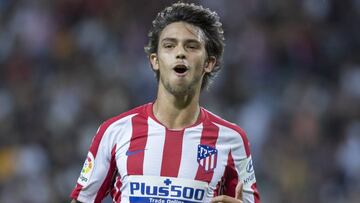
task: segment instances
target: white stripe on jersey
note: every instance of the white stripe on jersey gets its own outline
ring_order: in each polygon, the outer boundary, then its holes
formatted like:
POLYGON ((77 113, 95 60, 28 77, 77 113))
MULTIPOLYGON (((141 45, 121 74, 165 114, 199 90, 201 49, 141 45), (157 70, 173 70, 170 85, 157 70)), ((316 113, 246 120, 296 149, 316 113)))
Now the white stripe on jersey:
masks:
POLYGON ((211 155, 210 158, 211 158, 210 163, 211 164, 210 167, 213 168, 214 166, 215 159, 215 155, 211 155))
MULTIPOLYGON (((117 133, 121 133, 117 137, 117 147, 116 154, 118 155, 122 154, 126 154, 126 152, 129 148, 130 144, 129 140, 131 140, 132 132, 133 128, 132 127, 132 118, 137 114, 132 114, 122 119, 120 120, 124 120, 126 118, 126 123, 123 123, 122 127, 124 128, 122 129, 117 129, 117 133)), ((122 171, 124 173, 122 174, 127 174, 127 165, 121 163, 127 163, 127 157, 129 156, 117 156, 116 159, 118 171, 122 171)), ((123 182, 123 177, 121 177, 121 181, 123 182)))
POLYGON ((209 163, 210 159, 209 161, 210 157, 209 156, 205 158, 206 162, 205 160, 205 170, 209 170, 209 163))
POLYGON ((164 146, 166 130, 165 127, 159 124, 155 121, 149 117, 148 118, 148 134, 147 141, 145 149, 144 156, 143 171, 148 175, 160 176, 161 170, 161 166, 163 154, 163 146, 164 146))
POLYGON ((179 171, 178 173, 178 177, 188 178, 191 179, 195 179, 197 171, 198 165, 199 165, 197 161, 196 156, 198 148, 198 144, 200 144, 201 136, 203 127, 202 124, 201 125, 195 126, 191 128, 185 129, 184 136, 183 135, 182 153, 179 171))

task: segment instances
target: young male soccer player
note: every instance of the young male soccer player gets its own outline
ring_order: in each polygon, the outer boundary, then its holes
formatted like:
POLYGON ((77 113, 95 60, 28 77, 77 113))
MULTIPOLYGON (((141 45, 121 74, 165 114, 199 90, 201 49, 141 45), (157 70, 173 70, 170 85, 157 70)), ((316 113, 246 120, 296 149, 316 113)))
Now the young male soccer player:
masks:
POLYGON ((106 195, 110 193, 114 202, 146 202, 153 203, 168 202, 181 203, 204 202, 221 202, 225 203, 238 202, 251 203, 259 202, 259 195, 256 188, 256 181, 247 138, 243 130, 239 127, 216 116, 205 109, 199 106, 199 97, 201 90, 207 86, 210 80, 220 68, 224 44, 223 32, 219 18, 216 13, 197 5, 182 3, 176 3, 160 12, 153 22, 153 27, 149 34, 149 43, 145 49, 157 78, 158 82, 158 88, 157 97, 155 101, 136 108, 108 120, 101 125, 93 140, 76 186, 71 195, 73 202, 100 202, 106 195))

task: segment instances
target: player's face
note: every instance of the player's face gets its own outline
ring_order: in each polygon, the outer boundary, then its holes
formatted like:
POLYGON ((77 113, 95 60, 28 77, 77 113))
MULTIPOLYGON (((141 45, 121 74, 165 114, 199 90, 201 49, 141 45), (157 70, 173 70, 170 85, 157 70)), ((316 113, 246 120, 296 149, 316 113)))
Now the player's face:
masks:
POLYGON ((160 86, 164 87, 168 92, 174 95, 182 95, 191 93, 196 90, 200 90, 203 76, 207 72, 211 72, 215 63, 215 57, 208 57, 205 48, 205 36, 202 30, 197 27, 184 22, 176 22, 170 24, 163 29, 159 38, 158 50, 157 54, 152 54, 150 57, 151 62, 154 69, 159 71, 160 86))

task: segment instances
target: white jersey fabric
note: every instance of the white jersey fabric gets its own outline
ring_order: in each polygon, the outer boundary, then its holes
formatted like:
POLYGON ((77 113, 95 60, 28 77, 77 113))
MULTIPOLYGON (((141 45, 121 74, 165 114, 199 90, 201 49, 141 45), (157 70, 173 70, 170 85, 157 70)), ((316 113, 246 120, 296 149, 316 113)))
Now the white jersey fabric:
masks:
POLYGON ((216 116, 203 108, 197 122, 193 125, 181 130, 171 130, 162 125, 154 116, 152 110, 152 102, 110 119, 103 123, 94 137, 76 185, 71 194, 72 198, 82 202, 99 202, 110 193, 114 202, 129 203, 139 202, 160 203, 165 203, 169 202, 176 203, 209 202, 212 197, 223 194, 233 196, 235 195, 235 187, 239 181, 244 183, 243 191, 244 203, 260 203, 256 183, 254 169, 251 158, 248 141, 244 131, 239 127, 216 116))

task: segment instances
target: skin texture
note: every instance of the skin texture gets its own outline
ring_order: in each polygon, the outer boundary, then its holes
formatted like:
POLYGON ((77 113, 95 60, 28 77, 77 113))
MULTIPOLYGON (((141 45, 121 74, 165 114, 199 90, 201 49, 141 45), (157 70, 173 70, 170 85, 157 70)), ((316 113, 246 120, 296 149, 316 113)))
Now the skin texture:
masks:
POLYGON ((198 28, 183 22, 177 22, 169 25, 161 32, 158 47, 158 54, 151 54, 151 59, 154 63, 152 67, 156 70, 160 70, 160 81, 161 79, 160 88, 164 87, 167 91, 175 96, 182 96, 191 95, 198 92, 197 87, 199 83, 201 83, 202 78, 205 71, 211 71, 212 67, 205 67, 206 63, 206 55, 204 37, 203 32, 198 28), (177 65, 183 65, 188 66, 189 70, 185 77, 179 77, 174 73, 173 68, 177 65))
MULTIPOLYGON (((153 69, 160 72, 158 87, 157 98, 153 106, 153 111, 156 118, 165 126, 170 129, 177 130, 190 126, 196 122, 200 114, 199 99, 201 90, 201 86, 204 74, 212 71, 216 62, 216 58, 212 56, 208 56, 205 47, 205 36, 202 30, 197 27, 184 22, 176 22, 168 25, 164 28, 159 37, 158 52, 150 55, 149 58, 153 69), (187 70, 185 73, 178 74, 173 68, 179 65, 185 66, 187 70)), ((238 184, 236 188, 236 198, 223 195, 213 198, 211 203, 242 203, 242 184, 238 184)), ((71 203, 77 203, 74 199, 71 203)))
POLYGON ((181 129, 195 123, 199 115, 199 97, 201 89, 201 85, 203 77, 206 72, 211 72, 216 61, 215 57, 208 57, 205 48, 205 42, 204 33, 199 28, 184 22, 176 22, 170 24, 164 28, 159 37, 158 52, 150 55, 150 61, 154 70, 158 70, 160 74, 158 89, 157 98, 154 104, 154 114, 162 124, 171 129, 181 129), (187 67, 187 71, 181 75, 177 74, 173 68, 178 65, 183 65, 187 67))

